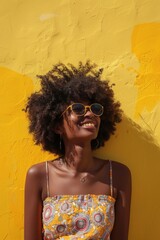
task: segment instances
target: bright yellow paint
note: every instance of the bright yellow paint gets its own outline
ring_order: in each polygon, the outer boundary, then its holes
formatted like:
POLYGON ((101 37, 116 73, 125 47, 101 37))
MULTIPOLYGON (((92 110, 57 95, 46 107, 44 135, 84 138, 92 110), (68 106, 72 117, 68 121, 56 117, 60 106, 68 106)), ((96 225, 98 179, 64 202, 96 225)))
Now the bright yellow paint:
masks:
POLYGON ((137 71, 137 75, 135 83, 138 91, 137 96, 135 108, 135 113, 136 121, 140 124, 145 128, 149 129, 152 133, 158 140, 160 143, 160 123, 159 119, 160 105, 160 70, 159 66, 160 62, 160 23, 146 23, 135 26, 132 37, 132 49, 133 53, 137 56, 139 63, 140 63, 139 68, 137 71))
POLYGON ((118 128, 116 133, 105 146, 94 154, 106 159, 111 158, 126 164, 131 168, 133 179, 133 190, 130 232, 129 240, 145 240, 158 239, 159 235, 160 195, 159 190, 160 176, 159 172, 160 166, 160 150, 158 144, 160 140, 160 97, 159 65, 160 49, 159 45, 160 39, 160 27, 159 20, 160 5, 158 0, 137 0, 133 1, 123 0, 114 1, 98 0, 50 0, 46 1, 42 0, 12 0, 8 1, 2 0, 0 11, 0 30, 1 34, 0 43, 0 92, 1 99, 0 118, 1 136, 0 140, 1 148, 1 179, 0 183, 1 191, 0 220, 0 239, 10 240, 14 239, 23 240, 23 195, 25 175, 27 170, 32 164, 54 158, 50 154, 42 152, 40 148, 34 145, 31 137, 27 131, 27 121, 25 113, 20 110, 24 107, 26 99, 34 90, 39 88, 39 83, 34 76, 47 72, 56 61, 76 63, 80 60, 90 59, 105 69, 104 75, 117 85, 113 89, 121 103, 126 116, 118 128))
POLYGON ((136 114, 141 113, 145 107, 148 111, 150 111, 154 108, 156 104, 160 102, 160 66, 159 68, 160 62, 160 23, 145 23, 147 24, 143 24, 137 25, 134 29, 132 39, 132 48, 133 52, 137 57, 140 63, 139 73, 136 79, 136 84, 138 88, 138 93, 136 107, 136 114))
MULTIPOLYGON (((1 187, 0 222, 0 239, 5 239, 9 240, 14 239, 23 239, 23 196, 24 182, 26 170, 30 165, 39 161, 46 159, 46 155, 41 152, 39 148, 33 145, 32 139, 29 135, 27 130, 28 126, 25 114, 22 110, 25 104, 27 96, 33 91, 33 83, 31 79, 25 76, 5 68, 0 68, 0 104, 1 108, 0 115, 0 128, 1 136, 0 140, 1 150, 1 179, 2 179, 0 187, 1 187)), ((48 153, 47 155, 49 160, 48 153)))

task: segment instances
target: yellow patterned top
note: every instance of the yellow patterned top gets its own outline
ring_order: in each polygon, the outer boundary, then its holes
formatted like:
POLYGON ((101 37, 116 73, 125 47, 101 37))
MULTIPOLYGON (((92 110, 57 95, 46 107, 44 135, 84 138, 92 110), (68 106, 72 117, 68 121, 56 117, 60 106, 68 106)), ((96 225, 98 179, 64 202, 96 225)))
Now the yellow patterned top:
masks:
POLYGON ((94 195, 90 194, 88 195, 60 195, 52 197, 47 197, 44 202, 43 213, 44 240, 54 239, 69 240, 87 239, 90 240, 106 239, 110 239, 110 234, 113 227, 114 221, 114 206, 115 200, 113 197, 105 195, 94 195))
MULTIPOLYGON (((85 195, 57 195, 52 197, 48 196, 43 203, 43 211, 42 215, 43 221, 43 226, 44 240, 53 240, 57 239, 62 240, 77 240, 81 239, 94 240, 109 240, 110 236, 114 223, 114 208, 115 200, 113 196, 107 195, 102 195, 89 194, 85 195)), ((112 184, 112 178, 111 181, 112 184)))

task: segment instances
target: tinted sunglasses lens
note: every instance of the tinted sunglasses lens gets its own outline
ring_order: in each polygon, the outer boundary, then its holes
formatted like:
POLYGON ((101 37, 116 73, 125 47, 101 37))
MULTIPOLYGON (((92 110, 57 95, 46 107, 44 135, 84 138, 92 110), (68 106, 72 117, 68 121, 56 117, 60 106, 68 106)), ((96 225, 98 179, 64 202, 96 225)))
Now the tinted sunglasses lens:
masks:
POLYGON ((95 103, 91 105, 91 110, 95 115, 100 116, 103 114, 103 106, 101 104, 95 103))
POLYGON ((72 108, 73 112, 77 114, 78 115, 83 115, 85 111, 85 107, 81 104, 80 103, 76 103, 72 105, 72 108))

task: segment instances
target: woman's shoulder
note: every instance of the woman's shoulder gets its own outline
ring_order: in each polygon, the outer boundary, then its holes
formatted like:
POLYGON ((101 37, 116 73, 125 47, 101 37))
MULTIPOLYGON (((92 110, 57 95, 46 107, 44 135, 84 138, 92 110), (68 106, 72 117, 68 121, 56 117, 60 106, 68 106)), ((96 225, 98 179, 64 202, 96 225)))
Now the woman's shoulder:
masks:
POLYGON ((107 161, 110 162, 112 167, 113 171, 123 172, 124 174, 124 172, 128 173, 126 172, 130 173, 130 170, 128 166, 120 162, 110 159, 107 159, 95 158, 99 160, 98 161, 104 162, 104 160, 107 164, 107 161))
POLYGON ((128 166, 123 163, 121 163, 117 161, 112 161, 113 176, 114 180, 117 184, 118 185, 122 185, 120 184, 125 185, 126 183, 130 183, 131 181, 131 172, 128 166))
POLYGON ((42 163, 38 163, 33 165, 28 169, 27 173, 27 177, 30 178, 39 178, 37 179, 42 178, 46 175, 46 162, 40 162, 42 163))
POLYGON ((45 162, 41 162, 33 165, 28 169, 26 176, 25 186, 25 190, 26 194, 31 194, 31 193, 35 196, 41 196, 41 195, 43 191, 44 186, 46 178, 45 162))
POLYGON ((130 173, 130 170, 128 166, 123 163, 119 162, 114 160, 114 162, 112 159, 111 163, 112 162, 113 169, 119 171, 124 172, 128 173, 126 172, 130 173))

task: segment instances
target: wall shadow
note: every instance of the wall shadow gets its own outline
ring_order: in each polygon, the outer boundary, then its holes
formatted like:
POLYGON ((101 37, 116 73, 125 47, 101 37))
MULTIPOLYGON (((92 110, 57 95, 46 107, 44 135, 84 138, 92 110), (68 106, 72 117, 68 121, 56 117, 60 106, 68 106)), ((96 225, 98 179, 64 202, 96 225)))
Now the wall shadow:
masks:
POLYGON ((123 121, 117 126, 117 130, 114 136, 106 143, 104 147, 96 151, 95 150, 95 154, 105 159, 110 159, 115 160, 121 162, 125 164, 130 168, 132 175, 132 196, 131 211, 130 234, 129 240, 137 239, 136 240, 152 239, 156 239, 159 234, 160 198, 159 186, 160 184, 160 147, 151 132, 147 131, 143 129, 137 124, 126 116, 124 116, 123 121))

